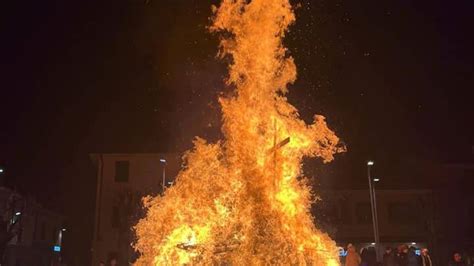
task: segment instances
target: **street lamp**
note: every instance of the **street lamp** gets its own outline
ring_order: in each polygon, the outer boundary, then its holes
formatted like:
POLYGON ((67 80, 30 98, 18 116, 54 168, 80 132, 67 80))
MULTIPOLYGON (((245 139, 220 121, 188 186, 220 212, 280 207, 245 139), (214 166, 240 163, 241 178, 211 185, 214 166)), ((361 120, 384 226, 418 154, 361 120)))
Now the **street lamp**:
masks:
POLYGON ((63 242, 64 235, 66 231, 67 231, 65 227, 64 227, 57 231, 57 237, 55 243, 53 247, 53 252, 54 250, 55 254, 54 260, 59 261, 61 260, 61 254, 63 242))
POLYGON ((380 181, 380 179, 378 178, 374 178, 373 180, 374 182, 372 186, 372 190, 374 205, 375 223, 376 232, 377 252, 378 260, 380 260, 381 259, 379 250, 380 248, 379 244, 380 242, 379 228, 378 219, 378 211, 377 206, 376 191, 375 187, 376 183, 380 181))
POLYGON ((0 173, 3 173, 4 171, 4 169, 2 168, 0 168, 0 173))
POLYGON ((21 214, 21 212, 19 211, 15 213, 16 216, 20 216, 21 214))
POLYGON ((377 182, 381 180, 377 178, 372 179, 371 176, 371 168, 375 163, 371 160, 367 161, 367 162, 368 184, 369 182, 369 192, 371 204, 372 218, 374 235, 375 245, 377 260, 378 261, 380 260, 379 243, 380 241, 378 231, 378 226, 377 211, 375 193, 375 186, 374 182, 377 182))
POLYGON ((166 159, 162 159, 164 158, 160 159, 160 161, 163 165, 162 183, 162 193, 164 193, 165 189, 166 173, 166 166, 167 162, 166 159))

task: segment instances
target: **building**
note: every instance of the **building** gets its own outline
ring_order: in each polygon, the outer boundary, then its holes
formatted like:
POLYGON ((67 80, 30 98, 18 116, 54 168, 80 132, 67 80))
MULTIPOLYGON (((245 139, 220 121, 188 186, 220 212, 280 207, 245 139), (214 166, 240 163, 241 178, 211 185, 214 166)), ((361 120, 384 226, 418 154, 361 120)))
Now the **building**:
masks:
POLYGON ((0 213, 2 216, 0 230, 1 254, 3 254, 3 263, 0 265, 23 266, 29 266, 34 265, 43 266, 49 266, 54 261, 60 261, 63 234, 65 234, 65 228, 63 228, 63 217, 56 213, 45 208, 33 199, 22 195, 6 187, 0 187, 0 213))
MULTIPOLYGON (((431 190, 412 189, 408 190, 393 190, 381 189, 375 191, 380 240, 379 252, 382 253, 385 247, 396 247, 403 244, 419 249, 427 247, 433 247, 435 226, 434 219, 435 215, 433 202, 433 194, 431 190)), ((316 223, 336 241, 340 247, 346 247, 350 243, 356 246, 358 250, 368 249, 375 256, 375 243, 369 190, 325 190, 320 193, 322 201, 315 205, 312 211, 316 219, 316 223)), ((341 251, 341 255, 346 254, 341 251)))
POLYGON ((96 166, 97 175, 96 205, 92 249, 92 263, 97 266, 100 261, 106 261, 112 258, 116 258, 120 265, 125 265, 135 259, 135 253, 131 245, 134 239, 133 227, 144 214, 140 199, 147 195, 156 195, 163 191, 163 180, 166 187, 170 186, 181 166, 181 160, 178 154, 145 153, 147 154, 91 154, 90 158, 96 166))
POLYGON ((449 164, 444 164, 437 168, 437 172, 440 176, 434 186, 436 217, 436 252, 440 254, 440 262, 445 263, 452 258, 453 252, 459 252, 463 255, 464 259, 474 263, 474 195, 473 191, 474 187, 474 164, 473 159, 449 164))
MULTIPOLYGON (((429 243, 432 234, 433 220, 434 215, 433 211, 433 196, 431 190, 376 190, 376 201, 377 207, 380 238, 381 242, 392 243, 407 242, 405 243, 420 242, 429 243)), ((333 238, 337 241, 343 243, 374 243, 373 227, 369 191, 367 190, 332 190, 322 192, 323 201, 321 204, 327 221, 331 223, 335 228, 331 230, 333 238)))

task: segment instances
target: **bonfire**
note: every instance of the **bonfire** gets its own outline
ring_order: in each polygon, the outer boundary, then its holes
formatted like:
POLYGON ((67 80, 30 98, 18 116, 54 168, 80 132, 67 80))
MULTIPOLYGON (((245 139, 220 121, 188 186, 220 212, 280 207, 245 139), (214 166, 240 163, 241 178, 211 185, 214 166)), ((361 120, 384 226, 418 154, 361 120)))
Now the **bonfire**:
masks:
POLYGON ((214 7, 210 31, 218 34, 221 38, 219 56, 230 58, 229 73, 226 83, 234 89, 234 94, 219 99, 222 112, 222 130, 224 139, 211 144, 200 138, 195 139, 193 149, 185 153, 183 168, 177 176, 174 184, 162 195, 144 198, 144 206, 147 210, 146 215, 134 228, 137 236, 134 246, 140 256, 134 265, 340 265, 336 245, 329 236, 316 228, 310 210, 312 202, 311 188, 301 169, 303 157, 318 157, 324 162, 331 162, 336 154, 345 150, 335 133, 329 129, 323 116, 315 115, 313 123, 309 125, 299 118, 296 108, 286 100, 287 86, 295 81, 297 74, 295 62, 281 42, 286 32, 295 19, 293 9, 288 0, 223 0, 218 7, 214 7))

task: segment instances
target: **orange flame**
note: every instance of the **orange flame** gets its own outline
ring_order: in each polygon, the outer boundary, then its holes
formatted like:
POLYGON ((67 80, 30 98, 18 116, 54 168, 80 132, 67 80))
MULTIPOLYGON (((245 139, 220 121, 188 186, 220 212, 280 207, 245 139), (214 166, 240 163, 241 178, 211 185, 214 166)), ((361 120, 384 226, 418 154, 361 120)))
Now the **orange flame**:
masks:
POLYGON ((164 196, 148 197, 144 200, 148 213, 135 227, 137 238, 135 248, 141 255, 135 265, 270 265, 339 265, 336 244, 325 234, 315 228, 309 210, 311 203, 310 189, 304 181, 296 178, 301 176, 301 162, 304 157, 320 157, 325 163, 334 160, 333 154, 345 151, 339 144, 339 139, 327 126, 323 116, 315 116, 313 125, 307 125, 300 119, 296 109, 286 100, 287 85, 296 79, 296 69, 293 59, 286 55, 286 49, 282 45, 282 39, 289 25, 296 21, 289 0, 222 0, 220 7, 215 7, 211 32, 223 32, 220 56, 230 56, 234 62, 229 66, 228 84, 236 87, 236 95, 219 99, 222 107, 224 140, 211 144, 200 138, 195 139, 193 150, 184 155, 185 167, 178 175, 174 186, 168 189, 164 196))

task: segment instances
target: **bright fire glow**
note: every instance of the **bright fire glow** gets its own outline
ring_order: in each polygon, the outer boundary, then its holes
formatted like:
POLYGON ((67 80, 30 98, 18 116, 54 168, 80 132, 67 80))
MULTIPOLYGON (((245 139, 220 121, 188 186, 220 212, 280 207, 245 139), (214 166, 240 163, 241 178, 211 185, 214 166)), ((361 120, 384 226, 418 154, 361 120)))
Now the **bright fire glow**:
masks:
POLYGON ((185 166, 178 175, 173 186, 168 189, 164 196, 147 197, 144 201, 148 213, 135 227, 137 238, 135 248, 141 254, 135 265, 339 265, 337 248, 334 242, 325 234, 316 229, 309 211, 311 204, 310 189, 302 176, 301 165, 303 157, 320 157, 325 163, 334 160, 333 154, 345 151, 339 144, 339 139, 327 126, 323 116, 314 116, 314 124, 308 125, 300 119, 296 109, 286 100, 287 86, 296 80, 296 68, 293 60, 282 45, 282 39, 288 27, 295 19, 289 0, 222 0, 220 6, 214 8, 212 32, 222 33, 220 55, 231 57, 227 84, 236 88, 234 95, 220 98, 223 116, 223 131, 225 139, 216 143, 208 143, 199 137, 194 141, 194 149, 184 155, 185 166))

